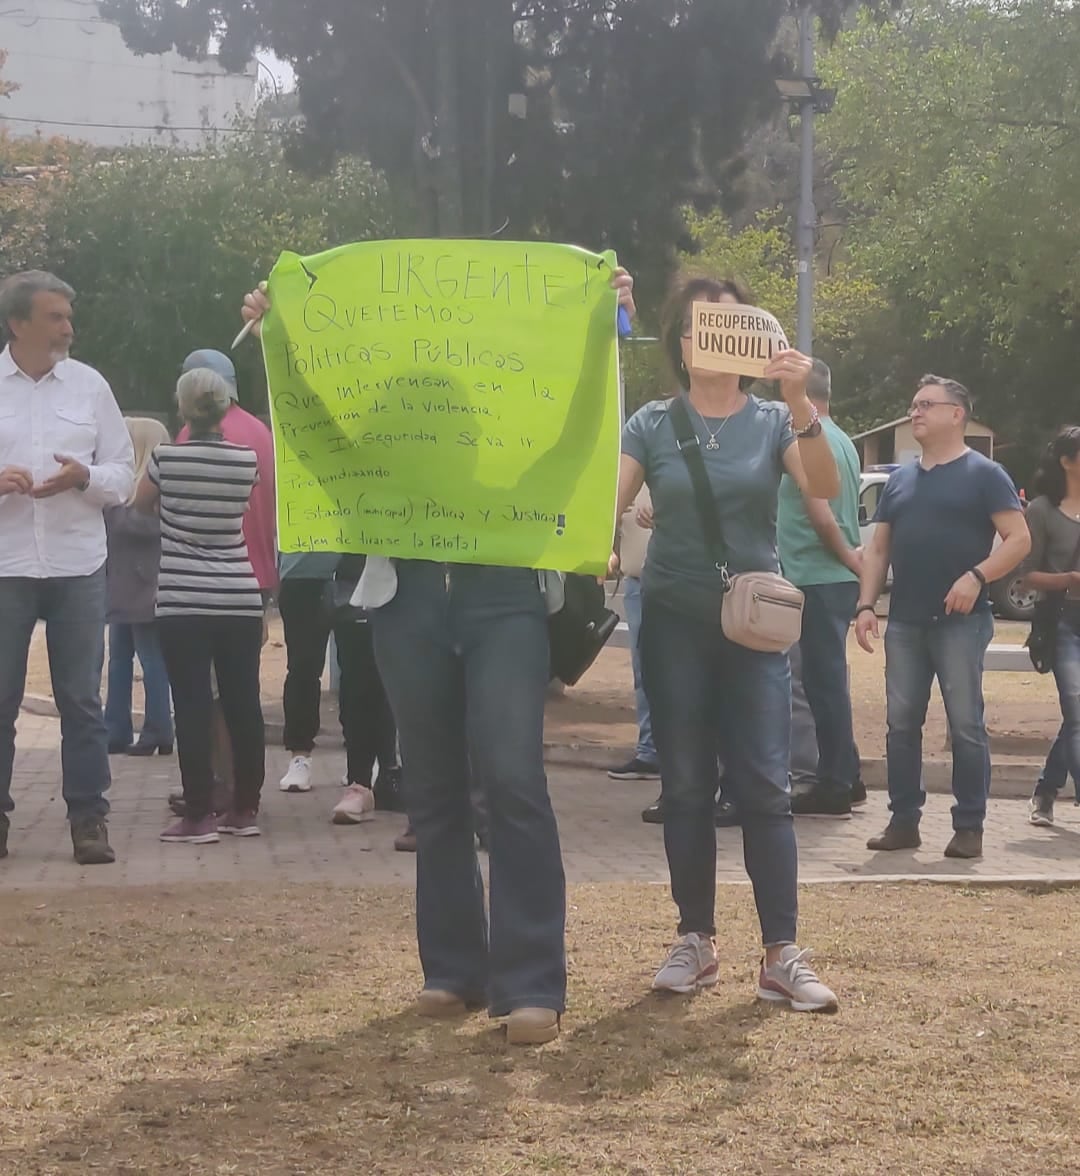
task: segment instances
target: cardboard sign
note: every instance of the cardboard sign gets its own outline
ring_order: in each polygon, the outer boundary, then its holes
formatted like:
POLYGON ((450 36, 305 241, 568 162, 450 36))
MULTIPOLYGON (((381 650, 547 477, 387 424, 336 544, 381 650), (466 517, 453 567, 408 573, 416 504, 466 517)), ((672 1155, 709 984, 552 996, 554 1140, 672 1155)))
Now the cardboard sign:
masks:
POLYGON ((695 302, 692 307, 692 370, 730 373, 762 379, 768 365, 776 354, 790 347, 783 329, 776 318, 768 312, 754 307, 727 303, 695 302))
POLYGON ((307 258, 285 252, 269 278, 270 311, 263 334, 277 462, 279 546, 282 551, 358 552, 401 558, 603 574, 610 556, 620 446, 621 412, 615 293, 610 284, 615 258, 563 245, 480 241, 400 240, 351 245, 307 258))

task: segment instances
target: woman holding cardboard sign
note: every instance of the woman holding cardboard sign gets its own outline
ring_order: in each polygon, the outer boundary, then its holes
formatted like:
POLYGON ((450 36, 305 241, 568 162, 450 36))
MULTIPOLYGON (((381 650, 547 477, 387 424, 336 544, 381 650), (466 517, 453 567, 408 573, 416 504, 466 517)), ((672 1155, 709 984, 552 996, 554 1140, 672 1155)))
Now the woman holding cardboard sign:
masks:
POLYGON ((798 1011, 836 1011, 837 998, 814 974, 796 943, 797 854, 788 783, 791 705, 790 671, 786 649, 798 636, 802 594, 777 576, 776 519, 779 481, 785 471, 813 497, 829 499, 839 492, 838 470, 805 387, 812 361, 798 352, 778 345, 757 374, 778 382, 784 403, 766 402, 741 390, 739 371, 746 372, 745 357, 769 352, 761 337, 773 331, 764 312, 748 313, 744 327, 728 315, 723 328, 757 333, 757 343, 708 348, 708 315, 699 304, 748 305, 751 300, 737 283, 703 278, 684 282, 675 292, 665 316, 662 340, 680 389, 674 397, 645 405, 625 426, 620 473, 618 518, 647 481, 654 505, 654 531, 643 577, 642 665, 664 784, 665 838, 673 895, 680 914, 677 939, 653 983, 654 989, 688 993, 718 982, 715 934, 716 839, 713 818, 718 744, 727 769, 725 780, 741 812, 745 864, 753 886, 765 948, 757 990, 762 999, 785 1002, 798 1011), (706 340, 701 348, 695 342, 695 302, 706 340), (724 371, 723 354, 744 356, 724 371), (695 364, 698 349, 708 354, 695 364))
MULTIPOLYGON (((537 1045, 557 1037, 565 1004, 565 887, 557 825, 549 798, 543 762, 543 723, 550 662, 548 616, 552 595, 546 576, 531 569, 368 558, 358 602, 370 609, 378 662, 400 732, 406 808, 417 839, 417 936, 425 982, 415 1007, 423 1016, 452 1017, 486 1006, 493 1017, 506 1017, 508 1041, 537 1045), (488 798, 491 897, 489 925, 474 843, 469 787, 470 775, 488 798)), ((243 313, 247 322, 258 322, 270 304, 260 289, 247 296, 243 313)), ((633 312, 632 278, 617 270, 612 279, 622 306, 633 312)))

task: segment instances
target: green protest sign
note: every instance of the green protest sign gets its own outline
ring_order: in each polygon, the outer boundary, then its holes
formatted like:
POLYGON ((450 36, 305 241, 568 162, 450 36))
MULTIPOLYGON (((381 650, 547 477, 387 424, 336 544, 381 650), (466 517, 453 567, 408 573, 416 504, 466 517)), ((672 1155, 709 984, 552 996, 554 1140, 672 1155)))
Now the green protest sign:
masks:
POLYGON ((348 551, 416 559, 602 573, 611 552, 621 424, 615 294, 610 285, 615 258, 561 245, 479 241, 415 240, 355 244, 306 258, 285 252, 274 267, 268 284, 272 307, 262 331, 277 457, 279 545, 283 551, 348 551))

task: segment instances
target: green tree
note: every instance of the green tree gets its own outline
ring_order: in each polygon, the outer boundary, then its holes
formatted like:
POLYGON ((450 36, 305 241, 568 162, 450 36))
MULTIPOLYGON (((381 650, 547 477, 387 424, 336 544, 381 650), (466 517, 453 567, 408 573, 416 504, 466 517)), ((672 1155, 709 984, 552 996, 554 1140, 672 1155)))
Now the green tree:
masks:
MULTIPOLYGON (((327 242, 391 236, 395 227, 385 186, 366 163, 344 156, 317 181, 294 171, 285 160, 280 137, 245 132, 196 154, 146 148, 77 158, 69 162, 64 180, 52 184, 37 210, 41 225, 37 265, 53 270, 76 288, 76 354, 109 377, 124 408, 170 412, 178 367, 185 354, 198 346, 227 350, 238 328, 241 295, 267 274, 282 248, 307 253, 323 249, 327 242)), ((250 343, 237 354, 243 401, 261 409, 264 390, 261 359, 250 343)))
MULTIPOLYGON (((317 168, 342 151, 363 155, 411 199, 416 231, 425 234, 491 233, 504 224, 507 236, 540 236, 617 249, 641 277, 644 292, 661 290, 682 230, 681 208, 689 201, 702 210, 732 205, 745 131, 779 106, 771 79, 784 66, 776 48, 776 30, 792 8, 791 0, 425 0, 112 0, 103 0, 102 12, 119 21, 130 44, 140 52, 178 51, 197 58, 216 45, 225 64, 243 65, 258 47, 269 48, 295 67, 306 124, 298 158, 317 168), (511 94, 525 96, 525 118, 510 116, 511 94)), ((814 0, 828 27, 835 28, 854 0, 814 0)))
POLYGON ((1015 446, 1014 472, 1025 473, 1033 447, 1054 425, 1077 418, 1073 378, 1080 358, 1080 216, 1075 196, 1080 179, 1080 23, 1075 5, 1058 0, 917 0, 895 19, 881 23, 863 18, 841 36, 822 68, 840 95, 836 111, 822 124, 834 182, 841 193, 849 226, 846 243, 857 265, 887 290, 891 309, 862 341, 864 384, 876 394, 883 415, 893 415, 910 395, 910 381, 922 370, 942 368, 971 384, 981 400, 979 412, 1015 446))

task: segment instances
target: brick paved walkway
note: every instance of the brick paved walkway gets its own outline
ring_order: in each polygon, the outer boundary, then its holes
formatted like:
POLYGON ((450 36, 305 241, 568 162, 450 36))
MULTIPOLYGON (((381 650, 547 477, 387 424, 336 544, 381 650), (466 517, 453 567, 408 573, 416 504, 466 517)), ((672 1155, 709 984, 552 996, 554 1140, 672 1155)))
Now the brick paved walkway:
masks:
MULTIPOLYGON (((322 881, 333 884, 412 884, 413 857, 393 852, 392 840, 404 824, 401 816, 379 814, 373 822, 348 829, 331 826, 328 815, 339 794, 345 756, 339 747, 321 751, 317 764, 322 785, 305 795, 283 795, 276 787, 286 763, 286 751, 270 747, 261 839, 230 839, 200 848, 160 844, 156 838, 168 816, 164 798, 178 781, 176 758, 143 760, 115 757, 110 832, 119 857, 115 866, 83 869, 73 864, 59 785, 58 722, 25 714, 20 717, 9 859, 0 862, 0 889, 79 887, 85 885, 133 886, 194 881, 322 881)), ((801 819, 799 829, 803 880, 812 882, 895 877, 953 877, 986 880, 1017 878, 1080 881, 1080 809, 1060 802, 1056 829, 1040 830, 1026 824, 1026 804, 1018 800, 993 800, 987 826, 985 859, 976 863, 948 862, 940 854, 950 835, 947 796, 930 796, 923 824, 924 848, 917 853, 873 854, 865 849, 865 840, 887 819, 884 796, 876 793, 863 813, 848 821, 801 819)), ((551 767, 551 790, 559 817, 568 879, 580 883, 638 880, 663 884, 667 878, 661 829, 641 823, 638 811, 656 795, 653 784, 611 782, 603 773, 551 767)), ((738 830, 721 830, 718 875, 723 882, 744 881, 738 830)))

